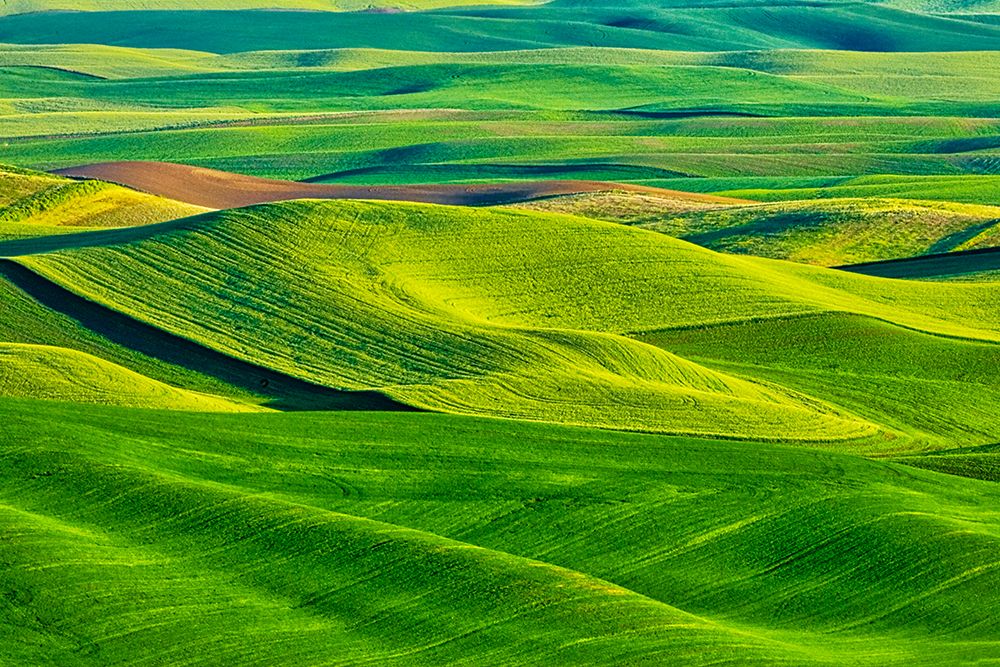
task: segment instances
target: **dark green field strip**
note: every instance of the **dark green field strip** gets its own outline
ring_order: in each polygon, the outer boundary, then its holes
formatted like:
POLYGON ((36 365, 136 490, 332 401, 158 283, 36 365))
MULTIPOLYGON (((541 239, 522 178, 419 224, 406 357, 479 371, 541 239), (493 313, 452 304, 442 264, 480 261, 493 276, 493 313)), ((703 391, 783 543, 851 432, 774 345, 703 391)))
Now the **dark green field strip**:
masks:
POLYGON ((576 45, 702 51, 777 48, 819 48, 886 52, 921 51, 992 50, 1000 45, 1000 26, 895 10, 870 3, 858 4, 824 2, 801 6, 774 3, 741 2, 720 7, 678 6, 655 8, 649 6, 581 7, 556 4, 531 8, 505 8, 407 13, 334 13, 239 11, 151 11, 24 14, 0 18, 0 41, 24 44, 65 43, 67 34, 84 34, 88 43, 148 47, 182 48, 224 53, 248 50, 317 49, 343 47, 405 48, 430 51, 489 51, 576 45), (224 32, 216 29, 221 21, 228 27, 224 32))
POLYGON ((868 275, 890 278, 907 279, 925 279, 984 274, 1000 270, 1000 248, 984 248, 969 251, 924 255, 924 256, 878 262, 840 266, 841 270, 868 275))
POLYGON ((532 180, 541 178, 567 180, 577 179, 630 182, 681 177, 686 175, 655 167, 601 162, 581 164, 505 164, 481 163, 446 165, 438 164, 401 164, 355 168, 304 178, 302 182, 319 183, 402 183, 469 182, 499 180, 532 180))
POLYGON ((997 486, 835 454, 751 444, 643 436, 433 415, 373 414, 242 416, 238 419, 2 401, 0 443, 0 556, 5 658, 29 662, 56 655, 65 664, 164 663, 317 664, 331 662, 517 664, 587 663, 672 664, 964 664, 995 655, 997 623, 997 486))
MULTIPOLYGON (((180 337, 175 336, 76 295, 9 260, 0 260, 0 277, 9 283, 7 289, 15 288, 49 312, 44 315, 67 318, 98 337, 103 343, 129 351, 129 358, 133 355, 146 358, 185 370, 184 375, 193 374, 209 379, 209 389, 225 393, 234 388, 237 395, 246 394, 265 398, 267 406, 280 409, 366 410, 404 410, 411 409, 374 392, 344 392, 313 384, 224 355, 180 337)), ((75 331, 73 338, 66 342, 74 348, 80 343, 75 331)), ((21 342, 7 339, 25 337, 10 331, 4 341, 21 342)), ((13 299, 5 299, 4 308, 14 307, 13 299)), ((22 327, 35 324, 26 318, 21 318, 22 327)), ((30 332, 25 342, 33 342, 30 332)))
MULTIPOLYGON (((765 201, 780 201, 816 198, 867 197, 885 197, 918 200, 936 200, 994 205, 1000 205, 1000 176, 976 174, 956 175, 882 175, 821 179, 800 179, 779 177, 740 179, 701 179, 685 181, 690 189, 701 192, 714 192, 721 195, 765 201)), ((679 187, 669 182, 657 184, 665 187, 679 187)))
POLYGON ((1000 482, 1000 443, 994 444, 963 448, 938 452, 931 454, 900 457, 894 460, 900 463, 939 472, 995 482, 1000 482))
MULTIPOLYGON (((911 118, 854 119, 818 118, 799 120, 784 118, 750 119, 705 118, 667 121, 595 121, 592 115, 583 120, 550 120, 530 112, 508 119, 473 122, 460 115, 454 120, 393 122, 376 114, 342 122, 117 132, 113 114, 77 115, 67 122, 104 135, 19 139, 6 147, 6 160, 47 169, 123 159, 170 161, 292 180, 312 179, 345 183, 404 183, 553 178, 595 178, 656 183, 680 176, 702 177, 671 186, 680 189, 715 190, 755 188, 760 181, 715 181, 721 177, 765 177, 763 183, 778 190, 792 186, 780 177, 824 176, 842 182, 851 174, 912 174, 906 198, 962 200, 961 174, 980 174, 983 155, 973 160, 967 154, 907 153, 901 148, 915 138, 967 136, 998 130, 993 121, 964 121, 958 118, 932 119, 916 125, 911 118), (953 180, 954 197, 925 194, 917 178, 925 174, 947 175, 953 180)), ((815 196, 852 196, 820 191, 776 193, 761 189, 748 198, 803 199, 815 196)), ((44 113, 23 131, 34 133, 58 120, 44 113)), ((895 196, 889 183, 871 188, 873 196, 895 196)))

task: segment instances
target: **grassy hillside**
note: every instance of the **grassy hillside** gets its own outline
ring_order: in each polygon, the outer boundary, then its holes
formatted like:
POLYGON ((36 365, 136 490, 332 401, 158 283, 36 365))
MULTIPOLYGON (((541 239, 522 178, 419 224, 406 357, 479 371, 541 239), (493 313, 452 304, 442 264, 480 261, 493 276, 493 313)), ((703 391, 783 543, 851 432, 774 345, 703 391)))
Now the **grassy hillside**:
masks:
MULTIPOLYGON (((877 450, 943 445, 954 433, 899 427, 908 417, 871 421, 839 402, 834 394, 745 372, 711 369, 626 335, 833 311, 852 313, 939 335, 994 342, 1000 339, 1000 321, 990 305, 1000 285, 902 284, 768 260, 723 256, 659 234, 571 217, 394 203, 294 202, 219 213, 161 225, 2 244, 0 252, 87 299, 224 354, 337 390, 375 390, 405 404, 438 410, 645 430, 710 434, 759 439, 855 440, 854 446, 877 450)), ((994 437, 993 428, 983 425, 975 438, 994 437)), ((960 362, 942 361, 942 372, 952 373, 960 362)))
POLYGON ((256 363, 238 360, 150 326, 75 295, 9 261, 0 262, 0 341, 74 350, 171 386, 200 394, 210 394, 251 405, 261 405, 284 410, 397 410, 405 408, 388 400, 380 394, 365 392, 341 392, 299 380, 256 363))
POLYGON ((248 405, 203 394, 177 389, 91 356, 64 348, 0 343, 0 396, 150 408, 206 412, 239 412, 252 410, 248 405))
POLYGON ((840 313, 826 314, 648 333, 639 338, 712 368, 739 375, 747 375, 773 381, 802 392, 817 395, 877 423, 890 425, 916 439, 927 442, 988 443, 996 440, 995 424, 1000 417, 998 387, 993 376, 1000 352, 996 344, 940 337, 893 326, 883 321, 840 313))
POLYGON ((0 166, 0 238, 30 237, 39 234, 65 233, 77 227, 119 227, 154 223, 189 216, 207 209, 139 192, 108 183, 96 181, 77 181, 41 173, 0 166))
MULTIPOLYGON (((265 206, 194 219, 177 225, 117 231, 103 241, 98 234, 78 238, 88 246, 69 253, 77 267, 63 266, 63 254, 28 256, 19 261, 49 277, 78 275, 85 284, 57 278, 58 282, 88 298, 225 353, 309 381, 346 390, 377 390, 417 407, 630 428, 809 438, 820 432, 854 438, 874 431, 804 397, 703 370, 679 358, 604 332, 633 325, 652 313, 623 313, 623 321, 600 323, 599 310, 564 322, 540 312, 519 323, 493 322, 489 310, 509 308, 530 275, 573 263, 579 256, 563 239, 565 230, 556 220, 526 266, 517 259, 522 244, 544 219, 439 207, 315 202, 265 206), (496 276, 508 273, 498 293, 479 307, 456 306, 443 285, 457 280, 468 287, 466 255, 422 257, 448 233, 455 239, 443 247, 480 255, 487 239, 474 231, 492 229, 494 238, 508 237, 508 252, 497 257, 496 276), (117 274, 100 282, 146 284, 141 297, 112 297, 76 271, 96 277, 109 268, 117 274), (252 279, 258 287, 225 277, 229 273, 252 279), (412 245, 417 254, 409 258, 397 254, 412 245), (107 251, 119 255, 113 263, 99 257, 107 251), (696 396, 701 407, 691 410, 690 399, 696 396), (411 242, 399 242, 398 234, 411 235, 411 242), (752 411, 756 426, 745 420, 752 411)), ((570 225, 595 244, 623 229, 575 220, 570 225)), ((531 310, 566 310, 574 287, 568 283, 555 301, 522 304, 531 310)), ((9 244, 1 251, 21 255, 31 243, 9 244)), ((661 237, 643 235, 636 242, 655 245, 661 237)), ((623 259, 635 248, 624 247, 623 259)))
POLYGON ((1 401, 0 465, 5 601, 0 613, 5 662, 87 665, 142 661, 186 664, 213 661, 295 664, 364 659, 387 663, 609 663, 706 665, 735 660, 745 664, 970 664, 996 655, 997 598, 995 484, 852 457, 754 444, 644 436, 434 415, 189 415, 1 401))
POLYGON ((751 205, 717 205, 637 194, 612 191, 548 198, 522 204, 520 208, 567 213, 628 224, 668 234, 719 251, 784 259, 827 266, 867 262, 995 246, 999 244, 1000 207, 896 199, 860 198, 794 201, 751 205))

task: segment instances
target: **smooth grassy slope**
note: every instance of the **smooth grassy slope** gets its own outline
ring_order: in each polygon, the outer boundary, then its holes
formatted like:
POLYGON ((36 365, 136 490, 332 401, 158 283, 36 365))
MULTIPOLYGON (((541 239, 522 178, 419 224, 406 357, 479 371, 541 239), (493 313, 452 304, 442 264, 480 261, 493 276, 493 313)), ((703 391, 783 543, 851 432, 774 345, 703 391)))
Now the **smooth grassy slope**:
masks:
POLYGON ((933 448, 947 442, 966 444, 995 442, 998 436, 996 425, 1000 419, 1000 390, 994 372, 1000 362, 1000 345, 934 336, 893 326, 883 321, 844 314, 825 314, 682 330, 652 332, 639 338, 708 366, 730 373, 767 379, 829 401, 877 423, 886 424, 933 448))
POLYGON ((136 191, 113 184, 96 181, 76 181, 52 175, 0 166, 0 238, 6 239, 67 232, 77 228, 117 227, 149 224, 194 215, 207 209, 136 191))
POLYGON ((668 234, 719 251, 784 259, 826 266, 833 266, 995 246, 1000 244, 1000 208, 955 203, 872 198, 810 200, 748 205, 714 205, 638 194, 612 191, 547 198, 519 205, 528 209, 569 213, 632 225, 668 234))
MULTIPOLYGON (((723 256, 659 234, 572 217, 406 204, 307 201, 254 207, 137 229, 3 244, 0 250, 35 272, 91 300, 218 351, 310 381, 342 389, 378 390, 404 403, 437 410, 671 432, 716 433, 733 437, 823 440, 869 437, 881 429, 818 394, 787 390, 780 384, 710 370, 622 334, 832 311, 853 313, 940 335, 1000 341, 1000 321, 993 306, 1000 285, 905 284, 764 259, 723 256)), ((858 445, 873 450, 947 444, 899 439, 899 428, 858 445)))
MULTIPOLYGON (((61 255, 31 256, 19 260, 83 296, 231 356, 313 382, 347 390, 377 390, 403 402, 425 408, 636 429, 827 440, 868 436, 877 429, 805 397, 716 373, 707 373, 682 359, 611 333, 623 323, 601 321, 602 301, 589 303, 585 322, 570 322, 542 313, 522 324, 493 323, 480 308, 455 306, 436 280, 469 282, 464 258, 450 265, 434 254, 421 258, 447 234, 455 238, 442 246, 483 256, 483 244, 506 239, 504 256, 524 278, 507 277, 500 290, 520 289, 549 249, 562 254, 546 272, 573 264, 579 251, 566 243, 568 229, 551 228, 523 266, 521 243, 544 228, 545 219, 444 207, 308 202, 256 207, 199 218, 175 225, 117 231, 103 242, 125 242, 126 252, 113 261, 100 246, 78 250, 96 264, 65 266, 61 255), (116 297, 84 279, 85 286, 64 279, 80 270, 116 284, 134 270, 132 286, 116 297), (412 244, 417 256, 397 255, 412 244)), ((619 227, 578 221, 594 253, 619 227)), ((13 254, 25 252, 31 241, 3 248, 13 254)), ((519 298, 508 292, 491 305, 507 308, 506 300, 519 298)), ((568 297, 577 287, 559 284, 555 287, 568 297)), ((101 243, 101 236, 78 237, 82 243, 101 243)), ((638 248, 622 248, 623 259, 638 248)), ((490 269, 500 278, 504 268, 490 269)))
POLYGON ((990 664, 998 652, 997 486, 987 483, 840 455, 755 444, 667 438, 438 415, 187 415, 11 401, 0 401, 0 556, 3 560, 0 647, 5 662, 61 665, 251 663, 275 665, 362 661, 384 664, 678 664, 899 665, 990 664))
POLYGON ((0 343, 0 396, 134 407, 206 412, 242 412, 254 410, 251 406, 218 397, 175 388, 89 355, 64 348, 18 344, 0 343))

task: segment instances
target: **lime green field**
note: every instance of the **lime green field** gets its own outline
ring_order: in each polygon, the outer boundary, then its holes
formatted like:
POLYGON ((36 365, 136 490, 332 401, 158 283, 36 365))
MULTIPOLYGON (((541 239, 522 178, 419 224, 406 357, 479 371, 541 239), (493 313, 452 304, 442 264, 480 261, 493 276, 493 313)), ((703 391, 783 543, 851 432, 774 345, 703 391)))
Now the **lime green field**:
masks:
POLYGON ((269 0, 10 1, 0 5, 0 666, 261 665, 1000 665, 1000 76, 1000 6, 992 0, 791 1, 269 0))

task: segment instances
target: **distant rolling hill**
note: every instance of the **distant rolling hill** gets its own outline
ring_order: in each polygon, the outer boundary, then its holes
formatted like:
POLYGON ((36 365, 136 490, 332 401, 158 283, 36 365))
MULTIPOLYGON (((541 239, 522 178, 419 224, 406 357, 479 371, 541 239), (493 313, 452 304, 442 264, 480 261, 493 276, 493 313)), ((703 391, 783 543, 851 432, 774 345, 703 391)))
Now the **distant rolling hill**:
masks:
POLYGON ((997 245, 1000 207, 893 199, 859 198, 757 204, 746 200, 627 184, 570 180, 456 185, 357 186, 287 182, 168 163, 120 162, 79 166, 57 171, 62 175, 116 182, 146 192, 212 208, 225 208, 305 197, 329 199, 380 199, 480 206, 510 204, 533 210, 568 213, 659 231, 716 250, 830 266, 997 245))
POLYGON ((704 51, 780 48, 832 49, 882 52, 991 50, 1000 45, 1000 26, 891 8, 873 3, 816 2, 804 5, 749 0, 724 5, 693 3, 664 6, 555 3, 523 8, 487 7, 411 13, 270 11, 229 11, 224 16, 212 11, 146 11, 40 12, 0 17, 0 41, 14 43, 64 43, 69 25, 86 35, 88 43, 199 50, 228 53, 244 50, 249 43, 259 50, 308 49, 364 46, 434 51, 489 51, 562 46, 622 46, 671 50, 704 51), (222 20, 228 27, 224 32, 213 28, 222 20))
POLYGON ((991 247, 974 250, 927 255, 877 262, 860 263, 839 267, 844 270, 867 275, 903 279, 950 278, 968 278, 987 275, 996 275, 1000 270, 1000 248, 991 247))
MULTIPOLYGON (((626 48, 532 48, 495 52, 428 52, 365 48, 279 51, 245 50, 225 56, 197 50, 130 48, 82 44, 32 45, 0 45, 0 130, 6 161, 45 170, 101 161, 164 160, 263 176, 348 185, 447 183, 552 179, 613 181, 690 190, 767 189, 750 198, 783 197, 807 178, 830 184, 894 174, 915 178, 995 174, 1000 168, 997 149, 999 84, 985 73, 1000 67, 995 51, 878 54, 831 50, 771 49, 761 51, 689 52, 626 48)), ((936 199, 931 193, 907 198, 936 199)))
POLYGON ((777 258, 827 266, 902 258, 1000 245, 1000 207, 900 199, 858 198, 801 200, 752 204, 720 201, 714 203, 611 190, 603 192, 550 197, 522 204, 522 208, 570 213, 627 224, 668 234, 719 251, 777 258))

